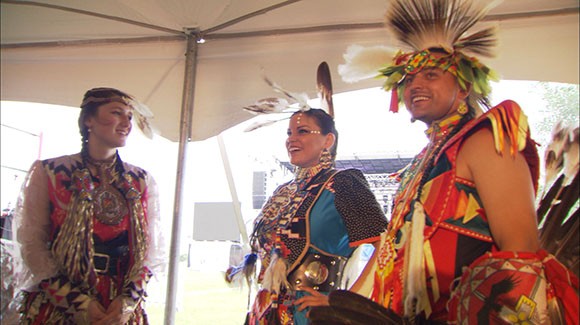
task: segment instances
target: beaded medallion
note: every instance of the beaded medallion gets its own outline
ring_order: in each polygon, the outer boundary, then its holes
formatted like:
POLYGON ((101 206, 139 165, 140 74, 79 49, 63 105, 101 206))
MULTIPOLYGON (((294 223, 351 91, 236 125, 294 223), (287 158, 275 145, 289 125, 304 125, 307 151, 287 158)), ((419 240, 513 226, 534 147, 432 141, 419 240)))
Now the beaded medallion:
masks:
POLYGON ((128 206, 125 198, 118 189, 111 185, 113 177, 110 172, 114 169, 114 167, 116 160, 116 155, 112 162, 99 162, 88 160, 89 164, 95 166, 98 172, 100 183, 93 193, 94 207, 94 212, 97 220, 106 225, 118 225, 128 213, 128 206))

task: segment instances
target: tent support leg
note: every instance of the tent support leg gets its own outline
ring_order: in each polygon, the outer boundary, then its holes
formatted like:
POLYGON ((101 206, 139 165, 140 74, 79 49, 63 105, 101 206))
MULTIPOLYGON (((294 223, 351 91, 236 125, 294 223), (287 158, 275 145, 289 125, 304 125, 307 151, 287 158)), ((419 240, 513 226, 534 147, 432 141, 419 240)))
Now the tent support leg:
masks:
POLYGON ((240 203, 235 185, 229 160, 223 138, 222 133, 220 133, 217 137, 219 147, 222 160, 226 174, 227 179, 232 199, 235 216, 237 222, 241 237, 242 243, 244 248, 248 248, 248 236, 246 228, 241 211, 240 203))
POLYGON ((171 325, 175 323, 176 301, 178 275, 179 267, 179 257, 183 194, 183 186, 186 172, 187 154, 188 145, 191 140, 191 129, 193 112, 198 48, 197 38, 199 34, 199 30, 187 30, 187 44, 186 59, 182 100, 182 105, 180 123, 180 132, 178 156, 176 178, 176 182, 170 250, 165 311, 164 317, 166 325, 171 325))

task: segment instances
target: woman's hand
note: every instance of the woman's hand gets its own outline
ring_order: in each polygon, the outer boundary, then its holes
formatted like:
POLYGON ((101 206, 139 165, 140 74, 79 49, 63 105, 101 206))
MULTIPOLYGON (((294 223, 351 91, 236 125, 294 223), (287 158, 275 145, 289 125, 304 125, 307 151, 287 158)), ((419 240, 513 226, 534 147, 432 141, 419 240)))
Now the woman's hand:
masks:
POLYGON ((128 323, 130 319, 133 314, 134 308, 127 308, 126 297, 122 296, 117 296, 111 303, 108 307, 106 311, 106 316, 95 323, 95 325, 107 324, 122 325, 128 323))
MULTIPOLYGON (((88 320, 90 324, 96 323, 102 319, 106 317, 106 311, 102 305, 96 300, 94 299, 93 298, 90 302, 86 312, 87 312, 87 314, 88 320)), ((85 320, 83 321, 86 321, 86 317, 85 320)))
POLYGON ((309 295, 299 298, 293 304, 298 306, 296 310, 301 311, 309 307, 318 306, 329 306, 329 297, 309 287, 300 287, 299 290, 307 292, 309 295))

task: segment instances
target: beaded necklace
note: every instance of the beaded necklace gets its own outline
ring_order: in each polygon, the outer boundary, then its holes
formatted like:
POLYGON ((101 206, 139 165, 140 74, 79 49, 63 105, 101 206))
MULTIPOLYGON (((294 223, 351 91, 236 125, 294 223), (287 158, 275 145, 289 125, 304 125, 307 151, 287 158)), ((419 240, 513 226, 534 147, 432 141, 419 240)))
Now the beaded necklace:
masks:
POLYGON ((116 177, 115 168, 117 161, 116 153, 111 159, 103 160, 96 160, 87 155, 85 158, 86 165, 96 168, 99 180, 99 185, 95 190, 93 194, 94 204, 94 212, 97 220, 107 225, 118 225, 128 213, 127 201, 121 192, 112 185, 116 177))
POLYGON ((445 119, 434 123, 424 132, 429 138, 429 144, 415 158, 408 169, 404 173, 396 197, 394 204, 391 223, 389 224, 390 234, 394 236, 399 229, 403 226, 405 214, 407 215, 413 200, 420 201, 423 188, 434 165, 435 159, 438 155, 441 149, 461 128, 470 118, 459 114, 455 114, 445 119))

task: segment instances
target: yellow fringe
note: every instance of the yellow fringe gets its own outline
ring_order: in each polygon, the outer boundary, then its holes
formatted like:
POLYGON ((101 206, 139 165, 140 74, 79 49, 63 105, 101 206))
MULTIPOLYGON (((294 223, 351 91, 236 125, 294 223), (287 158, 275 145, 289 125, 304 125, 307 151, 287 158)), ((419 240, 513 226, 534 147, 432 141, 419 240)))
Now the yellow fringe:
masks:
POLYGON ((91 191, 91 186, 90 175, 87 169, 82 170, 76 170, 73 174, 73 181, 77 181, 89 187, 84 187, 77 193, 72 194, 70 207, 52 248, 53 254, 61 267, 73 282, 78 282, 88 289, 90 276, 95 273, 93 259, 94 255, 92 234, 93 224, 92 216, 93 210, 91 191))
POLYGON ((505 106, 500 106, 496 109, 490 110, 488 117, 491 123, 494 137, 494 143, 496 151, 501 156, 504 150, 505 137, 507 136, 511 144, 510 151, 511 157, 515 156, 517 152, 521 151, 525 148, 528 131, 528 120, 526 115, 517 104, 512 102, 511 112, 509 112, 505 106))

